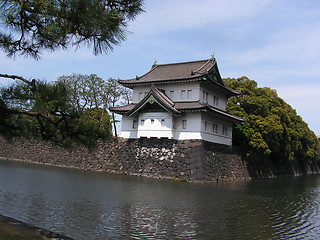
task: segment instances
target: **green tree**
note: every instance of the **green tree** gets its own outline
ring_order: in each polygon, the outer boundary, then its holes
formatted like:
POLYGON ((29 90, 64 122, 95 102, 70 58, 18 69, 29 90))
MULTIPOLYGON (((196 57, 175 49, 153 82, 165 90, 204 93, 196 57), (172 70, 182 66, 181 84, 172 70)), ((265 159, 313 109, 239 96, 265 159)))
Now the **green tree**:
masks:
POLYGON ((143 12, 142 7, 143 0, 68 0, 64 1, 50 0, 30 0, 26 1, 6 0, 0 2, 0 23, 2 27, 2 31, 0 31, 0 48, 4 51, 11 57, 17 54, 39 58, 40 54, 45 50, 49 50, 54 51, 58 49, 65 49, 71 46, 81 47, 84 46, 93 46, 94 55, 110 51, 116 45, 126 39, 126 28, 128 21, 133 20, 139 14, 143 12))
POLYGON ((310 130, 308 126, 292 107, 277 95, 276 91, 266 87, 262 88, 258 87, 256 82, 245 77, 235 79, 224 79, 225 84, 229 87, 241 91, 241 95, 230 98, 227 107, 227 111, 231 113, 246 118, 245 123, 240 125, 235 126, 234 135, 234 144, 240 146, 244 153, 248 161, 255 161, 259 159, 268 159, 276 162, 297 160, 310 163, 316 160, 319 142, 315 134, 310 130))
POLYGON ((62 76, 58 77, 57 82, 62 84, 66 86, 70 89, 71 93, 71 103, 75 108, 80 109, 91 109, 98 108, 107 109, 106 104, 107 101, 105 89, 106 87, 105 81, 101 78, 94 74, 87 75, 77 74, 73 74, 68 76, 62 76))
MULTIPOLYGON (((139 14, 143 12, 142 8, 143 0, 68 0, 64 1, 50 0, 29 0, 25 1, 9 0, 0 1, 0 48, 10 57, 21 55, 38 59, 43 52, 48 50, 53 51, 60 49, 65 49, 75 46, 76 48, 92 46, 94 54, 107 53, 126 38, 126 27, 128 22, 134 19, 139 14)), ((10 136, 29 136, 38 137, 55 142, 60 145, 69 146, 74 142, 78 142, 89 145, 98 138, 107 139, 110 135, 110 120, 109 115, 105 108, 98 107, 105 99, 97 99, 97 92, 87 92, 87 95, 75 95, 68 86, 60 82, 51 84, 34 79, 30 80, 20 76, 0 73, 0 77, 19 81, 9 87, 1 89, 0 102, 0 134, 10 136), (89 107, 83 107, 89 99, 93 105, 89 107), (77 97, 85 100, 76 102, 77 97)), ((95 81, 100 81, 96 78, 92 78, 92 82, 87 84, 87 88, 95 81)))
POLYGON ((3 118, 1 118, 0 129, 1 134, 8 137, 19 136, 38 138, 45 140, 49 140, 61 146, 70 147, 77 143, 83 144, 91 148, 95 146, 95 141, 98 139, 106 140, 111 137, 111 127, 109 113, 103 109, 95 108, 88 109, 82 108, 76 108, 72 103, 72 95, 70 89, 60 82, 51 84, 38 81, 34 81, 29 83, 31 84, 18 82, 7 88, 2 88, 0 94, 3 104, 3 118), (29 87, 32 83, 32 88, 29 87))
MULTIPOLYGON (((124 99, 128 101, 129 101, 130 96, 129 98, 128 93, 122 85, 120 85, 116 79, 109 78, 107 82, 107 87, 106 89, 109 97, 109 101, 108 108, 113 107, 114 107, 119 100, 124 99)), ((118 121, 116 120, 114 112, 112 112, 112 119, 114 130, 115 135, 117 138, 117 129, 116 124, 118 121)))
MULTIPOLYGON (((75 74, 71 74, 73 75, 59 77, 57 81, 62 84, 68 86, 72 94, 71 97, 71 102, 74 108, 81 109, 102 109, 107 112, 109 108, 115 106, 117 102, 121 100, 130 101, 132 95, 124 87, 120 85, 116 79, 111 78, 104 80, 96 75, 94 74, 89 75, 75 74)), ((112 119, 115 136, 117 136, 116 119, 114 113, 112 113, 112 119)))

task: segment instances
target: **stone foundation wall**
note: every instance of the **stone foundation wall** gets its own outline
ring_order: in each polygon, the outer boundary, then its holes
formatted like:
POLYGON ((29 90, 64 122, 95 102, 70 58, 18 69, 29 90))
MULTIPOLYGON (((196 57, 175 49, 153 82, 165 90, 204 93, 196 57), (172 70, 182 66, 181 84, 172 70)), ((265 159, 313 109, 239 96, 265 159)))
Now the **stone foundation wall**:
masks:
POLYGON ((189 180, 210 181, 249 179, 249 175, 246 165, 232 147, 210 143, 199 140, 187 140, 155 139, 115 139, 109 142, 103 143, 99 143, 97 149, 93 152, 89 152, 85 147, 79 147, 70 151, 53 145, 49 143, 23 139, 16 139, 9 142, 0 137, 0 158, 51 165, 56 166, 82 169, 86 170, 101 171, 159 178, 171 179, 175 178, 189 180))

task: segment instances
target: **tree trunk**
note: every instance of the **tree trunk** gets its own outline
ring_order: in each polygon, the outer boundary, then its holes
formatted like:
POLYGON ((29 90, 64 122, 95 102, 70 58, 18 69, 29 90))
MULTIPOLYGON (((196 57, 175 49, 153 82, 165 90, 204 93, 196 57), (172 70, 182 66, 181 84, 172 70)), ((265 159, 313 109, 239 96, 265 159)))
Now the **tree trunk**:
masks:
POLYGON ((115 115, 116 114, 112 113, 113 124, 115 137, 117 137, 117 131, 116 124, 115 115))

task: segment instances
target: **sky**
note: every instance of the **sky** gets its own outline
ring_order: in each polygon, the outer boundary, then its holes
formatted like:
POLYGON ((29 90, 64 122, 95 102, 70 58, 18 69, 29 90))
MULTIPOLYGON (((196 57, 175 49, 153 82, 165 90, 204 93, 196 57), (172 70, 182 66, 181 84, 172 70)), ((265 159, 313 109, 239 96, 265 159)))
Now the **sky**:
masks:
MULTIPOLYGON (((91 48, 83 48, 76 50, 71 48, 67 51, 45 52, 40 61, 19 57, 10 60, 0 51, 0 73, 19 75, 29 79, 34 78, 53 82, 58 76, 76 74, 96 74, 105 79, 111 78, 130 79, 148 72, 155 61, 159 64, 209 59, 213 53, 218 63, 221 76, 235 78, 245 76, 256 81, 259 87, 269 87, 276 90, 279 96, 292 106, 316 134, 320 136, 320 39, 320 0, 315 0, 176 0, 145 0, 144 7, 145 13, 138 15, 135 21, 129 23, 127 30, 127 40, 106 55, 94 56, 91 48)), ((2 85, 10 84, 11 80, 0 79, 2 85)))

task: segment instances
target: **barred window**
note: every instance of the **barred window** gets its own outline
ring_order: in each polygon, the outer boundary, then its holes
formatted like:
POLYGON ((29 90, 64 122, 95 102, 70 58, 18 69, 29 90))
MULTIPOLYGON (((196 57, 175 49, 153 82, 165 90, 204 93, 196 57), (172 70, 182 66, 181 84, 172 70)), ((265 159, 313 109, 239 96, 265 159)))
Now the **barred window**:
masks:
POLYGON ((192 97, 192 90, 188 90, 187 93, 187 99, 191 99, 192 97))
POLYGON ((181 90, 181 99, 185 99, 186 97, 186 90, 181 90))
POLYGON ((219 104, 219 97, 215 96, 214 97, 214 105, 218 106, 219 104))
POLYGON ((169 95, 172 100, 174 97, 174 91, 170 91, 170 95, 169 95))
POLYGON ((187 127, 187 120, 182 120, 182 129, 186 129, 187 127))
POLYGON ((213 123, 215 124, 213 124, 213 130, 212 128, 213 133, 218 133, 218 124, 213 123))
POLYGON ((165 119, 161 119, 161 126, 164 127, 165 125, 165 119))
POLYGON ((138 121, 137 120, 133 120, 132 128, 135 129, 137 129, 138 125, 138 121))
POLYGON ((205 131, 207 131, 208 127, 208 123, 209 122, 205 121, 204 126, 205 131))
POLYGON ((223 135, 228 135, 228 127, 227 126, 223 126, 223 135))

